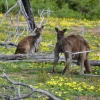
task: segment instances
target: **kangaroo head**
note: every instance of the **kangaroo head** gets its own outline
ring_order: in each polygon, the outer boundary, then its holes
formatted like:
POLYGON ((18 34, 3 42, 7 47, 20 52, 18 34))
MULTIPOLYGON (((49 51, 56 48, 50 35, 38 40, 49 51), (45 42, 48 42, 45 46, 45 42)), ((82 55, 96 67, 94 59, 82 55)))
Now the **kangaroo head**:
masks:
POLYGON ((64 37, 64 33, 68 30, 67 29, 63 29, 62 31, 57 28, 55 28, 55 30, 57 33, 57 39, 59 40, 64 37))
POLYGON ((43 25, 40 27, 37 26, 36 28, 37 28, 35 32, 37 34, 42 34, 42 31, 44 27, 43 25))

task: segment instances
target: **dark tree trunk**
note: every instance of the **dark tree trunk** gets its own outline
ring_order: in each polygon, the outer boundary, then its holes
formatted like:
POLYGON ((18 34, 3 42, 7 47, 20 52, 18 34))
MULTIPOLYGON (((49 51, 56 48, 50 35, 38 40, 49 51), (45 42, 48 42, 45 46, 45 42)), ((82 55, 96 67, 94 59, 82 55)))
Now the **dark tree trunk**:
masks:
POLYGON ((28 17, 29 24, 31 29, 29 30, 33 31, 35 29, 36 25, 35 24, 34 17, 30 3, 30 0, 22 0, 22 2, 24 6, 24 8, 28 17))

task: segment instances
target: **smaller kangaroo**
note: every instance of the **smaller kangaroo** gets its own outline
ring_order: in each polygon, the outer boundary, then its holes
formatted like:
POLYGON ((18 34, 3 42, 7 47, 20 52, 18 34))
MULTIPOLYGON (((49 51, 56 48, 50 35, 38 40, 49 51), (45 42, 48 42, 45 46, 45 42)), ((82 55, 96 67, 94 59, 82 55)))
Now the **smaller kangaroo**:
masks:
POLYGON ((63 75, 66 71, 66 69, 68 73, 67 73, 69 76, 69 65, 72 59, 77 60, 81 65, 81 69, 80 74, 84 74, 84 66, 87 72, 91 72, 90 62, 89 61, 88 56, 88 52, 85 52, 84 51, 89 51, 90 49, 89 45, 88 44, 84 38, 78 35, 71 35, 64 37, 64 33, 65 33, 67 29, 63 29, 62 31, 57 28, 55 28, 55 30, 57 33, 57 41, 54 51, 54 60, 53 71, 55 74, 55 68, 58 62, 59 58, 59 53, 64 53, 65 57, 66 64, 64 69, 63 71, 63 75), (83 50, 84 53, 81 53, 73 55, 72 53, 78 52, 82 52, 83 50))
POLYGON ((44 26, 39 27, 38 29, 38 26, 35 32, 37 34, 34 36, 28 36, 22 39, 18 44, 17 48, 15 52, 15 54, 28 54, 32 53, 32 50, 37 40, 40 36, 42 34, 42 30, 44 26))

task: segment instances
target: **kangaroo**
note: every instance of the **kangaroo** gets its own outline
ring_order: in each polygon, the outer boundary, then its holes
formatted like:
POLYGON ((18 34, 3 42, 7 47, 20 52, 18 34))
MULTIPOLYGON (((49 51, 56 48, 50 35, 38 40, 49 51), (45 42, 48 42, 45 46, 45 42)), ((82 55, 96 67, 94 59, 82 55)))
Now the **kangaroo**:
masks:
POLYGON ((34 36, 28 36, 22 39, 18 44, 17 48, 15 52, 15 54, 28 54, 32 53, 32 50, 37 40, 40 36, 42 34, 42 30, 44 26, 41 26, 39 29, 38 26, 35 32, 37 34, 34 36))
POLYGON ((88 44, 84 38, 78 35, 74 35, 74 34, 64 37, 64 33, 68 30, 67 29, 63 29, 62 31, 57 28, 55 28, 55 30, 57 33, 57 42, 55 46, 54 53, 54 58, 53 71, 55 74, 55 68, 58 62, 59 58, 59 53, 64 53, 66 64, 64 70, 63 68, 63 73, 64 75, 67 69, 67 73, 69 76, 69 65, 72 60, 73 59, 78 61, 79 63, 80 61, 81 67, 80 74, 84 74, 84 66, 86 70, 86 71, 90 73, 91 71, 90 63, 88 57, 88 52, 85 52, 84 51, 89 51, 90 49, 89 45, 88 44), (78 52, 82 52, 83 50, 84 53, 81 53, 73 55, 72 53, 78 52))

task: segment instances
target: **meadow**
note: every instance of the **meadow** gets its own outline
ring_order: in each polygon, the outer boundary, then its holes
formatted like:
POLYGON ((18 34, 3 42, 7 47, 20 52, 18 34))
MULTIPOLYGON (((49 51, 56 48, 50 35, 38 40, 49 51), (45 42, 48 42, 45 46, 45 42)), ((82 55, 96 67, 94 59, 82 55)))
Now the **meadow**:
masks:
MULTIPOLYGON (((43 89, 48 91, 54 95, 62 99, 63 100, 77 100, 77 97, 81 97, 81 99, 79 100, 99 100, 100 98, 100 77, 95 77, 93 76, 89 77, 85 77, 82 75, 76 74, 74 73, 78 73, 80 69, 80 66, 74 65, 73 67, 71 64, 70 69, 71 74, 70 76, 64 75, 61 74, 61 72, 64 67, 65 63, 63 62, 59 63, 56 68, 57 73, 56 74, 52 74, 52 69, 53 63, 41 62, 42 63, 27 62, 12 62, 2 61, 4 62, 0 62, 0 73, 2 76, 2 70, 5 70, 6 74, 12 79, 16 81, 20 81, 36 88, 38 88, 43 89)), ((87 19, 82 20, 63 18, 54 18, 50 17, 49 16, 48 21, 44 28, 42 35, 43 40, 42 41, 40 44, 40 48, 38 52, 47 53, 53 53, 54 48, 56 41, 56 36, 55 27, 57 27, 61 29, 65 28, 69 29, 68 30, 65 35, 68 36, 66 35, 74 34, 84 35, 84 38, 88 41, 91 48, 91 50, 95 50, 94 52, 90 52, 89 55, 89 59, 92 60, 100 60, 100 51, 99 47, 97 50, 97 45, 100 46, 100 38, 99 40, 100 34, 100 20, 93 21, 85 20, 87 19)), ((6 31, 8 26, 10 25, 10 22, 7 20, 9 19, 5 19, 0 27, 0 41, 4 42, 6 40, 5 39, 9 38, 6 31)), ((4 86, 9 85, 11 85, 7 80, 0 78, 0 94, 8 94, 6 93, 12 94, 14 95, 12 90, 9 90, 4 87, 4 86)), ((14 54, 16 48, 14 47, 8 47, 0 46, 0 54, 14 54)), ((92 66, 93 73, 92 74, 96 75, 100 75, 100 67, 98 66, 92 66)), ((29 35, 25 30, 25 34, 19 37, 18 41, 20 41, 24 36, 29 35)), ((29 91, 26 89, 22 88, 21 92, 26 93, 29 91)), ((10 34, 14 31, 14 27, 13 27, 9 30, 9 34, 10 34)), ((39 96, 38 98, 38 100, 47 100, 46 99, 39 96)), ((22 17, 20 19, 21 22, 24 22, 25 20, 22 15, 22 17)), ((36 23, 40 23, 38 22, 42 19, 36 20, 39 18, 35 17, 36 23)), ((14 39, 13 38, 11 42, 15 42, 15 37, 14 39)), ((27 100, 33 100, 32 98, 27 98, 29 99, 24 99, 27 100)), ((23 24, 20 24, 20 27, 23 28, 23 24)), ((2 15, 2 13, 0 16, 1 19, 2 15)), ((37 99, 33 99, 36 100, 37 99)))

